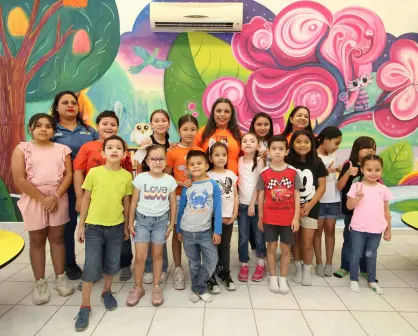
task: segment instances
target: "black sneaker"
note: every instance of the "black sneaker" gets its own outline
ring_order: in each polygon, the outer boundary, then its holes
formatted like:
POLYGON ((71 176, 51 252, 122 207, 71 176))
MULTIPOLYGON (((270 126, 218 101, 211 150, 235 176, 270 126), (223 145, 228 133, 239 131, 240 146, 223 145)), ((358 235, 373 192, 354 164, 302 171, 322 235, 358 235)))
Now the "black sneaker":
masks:
POLYGON ((229 272, 227 273, 222 273, 220 277, 222 282, 226 288, 226 289, 230 291, 234 291, 237 289, 235 284, 232 279, 229 272))
POLYGON ((82 271, 80 267, 75 263, 71 264, 66 265, 65 270, 66 273, 68 278, 71 280, 76 280, 81 279, 82 275, 82 271))
POLYGON ((207 281, 208 291, 213 294, 217 294, 220 293, 220 288, 214 276, 213 276, 207 281))

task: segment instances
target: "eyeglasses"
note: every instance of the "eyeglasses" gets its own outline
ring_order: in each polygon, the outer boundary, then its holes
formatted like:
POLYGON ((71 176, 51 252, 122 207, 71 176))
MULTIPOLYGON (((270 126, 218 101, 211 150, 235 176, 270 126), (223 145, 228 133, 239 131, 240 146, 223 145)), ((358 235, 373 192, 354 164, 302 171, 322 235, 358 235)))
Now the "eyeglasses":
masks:
POLYGON ((150 162, 154 163, 158 163, 166 161, 165 160, 165 158, 163 157, 159 157, 161 158, 149 158, 150 162))

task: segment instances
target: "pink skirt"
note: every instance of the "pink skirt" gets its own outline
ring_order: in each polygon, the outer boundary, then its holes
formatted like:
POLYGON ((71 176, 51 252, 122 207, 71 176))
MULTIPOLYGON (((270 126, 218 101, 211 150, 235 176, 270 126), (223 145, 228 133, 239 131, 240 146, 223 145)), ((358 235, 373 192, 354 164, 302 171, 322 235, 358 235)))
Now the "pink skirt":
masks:
MULTIPOLYGON (((65 224, 69 221, 69 206, 67 192, 61 198, 59 202, 57 211, 53 213, 47 213, 43 208, 39 202, 25 194, 23 194, 21 198, 17 203, 22 215, 24 222, 24 229, 27 231, 41 230, 49 226, 59 226, 65 224)), ((36 187, 41 193, 47 196, 53 196, 59 186, 44 185, 36 186, 36 187)))

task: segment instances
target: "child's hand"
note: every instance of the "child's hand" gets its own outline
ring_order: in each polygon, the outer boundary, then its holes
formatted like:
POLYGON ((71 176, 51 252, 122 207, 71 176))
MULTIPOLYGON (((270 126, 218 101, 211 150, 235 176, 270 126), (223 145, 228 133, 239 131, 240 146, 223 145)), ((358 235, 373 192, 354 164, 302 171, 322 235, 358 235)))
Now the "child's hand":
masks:
POLYGON ((227 225, 227 223, 228 225, 231 218, 229 217, 223 217, 222 219, 222 223, 227 225))
POLYGON ((187 187, 187 188, 191 187, 192 183, 192 180, 188 179, 183 182, 183 186, 187 187))
POLYGON ((258 223, 258 227, 261 232, 264 232, 264 228, 263 224, 262 219, 259 219, 258 223))
POLYGON ((136 234, 134 224, 132 223, 133 224, 129 224, 128 227, 129 232, 132 238, 134 238, 136 234))
POLYGON ((124 239, 125 241, 129 240, 130 236, 130 234, 129 230, 127 226, 124 226, 124 239))
POLYGON ((46 196, 41 203, 41 206, 48 212, 52 212, 53 209, 55 209, 58 203, 58 198, 55 196, 46 196))
POLYGON ((83 243, 85 242, 85 229, 84 225, 79 225, 77 232, 77 241, 82 244, 83 243))
POLYGON ((260 156, 263 160, 265 160, 267 156, 267 150, 266 150, 262 152, 259 152, 260 156))
POLYGON ((363 192, 362 191, 363 183, 362 185, 361 183, 359 188, 359 183, 356 183, 356 186, 355 199, 357 202, 358 204, 364 196, 363 192))
POLYGON ((293 218, 291 225, 292 231, 292 232, 296 232, 298 231, 300 227, 300 223, 298 218, 293 218))
POLYGON ((177 233, 177 237, 180 242, 183 242, 183 238, 182 233, 177 233))
POLYGON ((384 240, 386 241, 390 241, 391 239, 391 228, 387 228, 384 233, 384 240))
POLYGON ((218 245, 220 244, 221 240, 221 235, 217 234, 214 233, 213 236, 213 244, 218 245))
POLYGON ((348 171, 351 176, 357 176, 358 172, 359 169, 357 167, 353 167, 352 163, 353 162, 349 161, 349 167, 348 171))
POLYGON ((301 206, 300 211, 300 215, 303 217, 309 216, 308 215, 312 208, 312 206, 311 202, 307 201, 309 202, 307 202, 302 205, 301 206))
POLYGON ((251 205, 251 203, 248 208, 248 216, 251 217, 255 216, 255 205, 251 205))
POLYGON ((329 174, 331 174, 336 172, 336 170, 333 166, 334 162, 334 160, 328 165, 327 170, 329 174))
POLYGON ((170 226, 168 226, 166 232, 165 238, 167 241, 170 236, 172 229, 172 227, 170 226))

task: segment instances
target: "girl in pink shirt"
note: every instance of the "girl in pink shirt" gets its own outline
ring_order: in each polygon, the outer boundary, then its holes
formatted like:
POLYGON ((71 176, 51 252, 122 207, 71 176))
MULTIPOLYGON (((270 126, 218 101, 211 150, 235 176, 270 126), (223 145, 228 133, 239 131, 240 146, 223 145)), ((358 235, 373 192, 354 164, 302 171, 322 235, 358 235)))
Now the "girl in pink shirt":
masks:
POLYGON ((360 289, 358 283, 358 271, 360 259, 364 253, 366 260, 369 287, 378 294, 383 295, 383 290, 376 284, 376 264, 377 252, 383 232, 384 240, 389 241, 391 238, 391 217, 389 207, 389 201, 392 197, 390 190, 384 185, 378 182, 382 175, 383 161, 378 155, 366 155, 361 162, 361 171, 364 175, 362 181, 354 183, 347 194, 347 209, 354 210, 353 216, 350 224, 352 244, 350 264, 350 289, 354 292, 359 293, 360 289))

